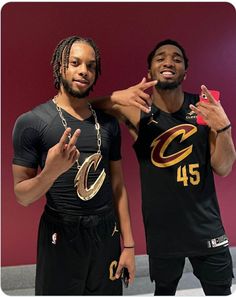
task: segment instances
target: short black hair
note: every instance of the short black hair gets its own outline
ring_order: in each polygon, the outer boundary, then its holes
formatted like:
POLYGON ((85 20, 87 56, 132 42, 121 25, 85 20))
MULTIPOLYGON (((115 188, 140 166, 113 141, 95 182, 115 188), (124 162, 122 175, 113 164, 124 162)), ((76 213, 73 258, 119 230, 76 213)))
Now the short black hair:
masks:
POLYGON ((188 67, 188 59, 187 57, 184 49, 177 41, 169 39, 165 39, 157 44, 153 50, 149 53, 147 60, 148 65, 148 69, 152 68, 151 67, 152 60, 158 48, 165 45, 173 45, 179 48, 181 51, 182 52, 185 66, 185 69, 189 68, 188 67))
POLYGON ((86 43, 91 46, 94 50, 95 54, 96 65, 96 69, 94 86, 96 82, 98 77, 101 73, 101 61, 100 54, 99 50, 94 41, 90 38, 85 38, 78 36, 71 36, 60 41, 56 47, 53 54, 51 62, 53 69, 54 84, 55 88, 59 90, 60 89, 61 81, 60 67, 63 66, 64 70, 64 71, 68 68, 70 51, 72 46, 75 42, 81 42, 86 43))

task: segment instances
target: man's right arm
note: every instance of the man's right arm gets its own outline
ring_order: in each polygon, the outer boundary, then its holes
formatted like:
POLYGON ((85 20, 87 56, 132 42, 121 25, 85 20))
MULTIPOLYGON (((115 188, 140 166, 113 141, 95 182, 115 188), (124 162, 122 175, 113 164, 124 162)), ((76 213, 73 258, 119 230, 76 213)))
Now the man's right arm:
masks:
POLYGON ((14 191, 17 198, 17 202, 24 206, 27 206, 36 201, 44 195, 49 189, 52 185, 54 183, 55 179, 49 177, 45 171, 46 170, 42 170, 40 174, 37 175, 37 169, 29 168, 13 164, 12 168, 13 172, 14 182, 14 191))
POLYGON ((135 85, 123 90, 114 91, 112 94, 110 98, 111 102, 116 105, 117 104, 121 106, 132 106, 141 110, 144 112, 148 113, 150 111, 150 107, 152 103, 152 101, 149 94, 145 93, 145 91, 149 88, 154 86, 157 82, 156 80, 147 82, 145 77, 143 78, 141 82, 135 85))
POLYGON ((63 173, 70 169, 73 164, 75 163, 79 156, 79 152, 76 148, 75 144, 80 133, 79 129, 75 131, 68 144, 67 142, 68 136, 72 130, 68 127, 63 134, 59 142, 51 148, 49 149, 45 163, 45 165, 41 172, 37 175, 37 169, 29 168, 22 166, 17 165, 13 164, 14 190, 17 197, 17 201, 24 206, 27 206, 36 201, 44 195, 50 188, 53 184, 56 179, 63 173))

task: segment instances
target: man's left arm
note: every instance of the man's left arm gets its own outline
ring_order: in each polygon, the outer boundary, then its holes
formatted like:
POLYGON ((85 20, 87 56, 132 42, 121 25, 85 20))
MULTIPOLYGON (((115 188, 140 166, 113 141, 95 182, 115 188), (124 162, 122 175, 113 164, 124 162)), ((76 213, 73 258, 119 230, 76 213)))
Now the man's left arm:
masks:
POLYGON ((118 161, 111 161, 110 164, 111 180, 113 192, 114 202, 115 207, 116 211, 119 221, 119 225, 124 247, 120 257, 116 273, 116 277, 118 278, 121 276, 122 270, 125 267, 129 270, 129 281, 132 283, 134 279, 135 271, 135 262, 134 245, 134 241, 131 228, 131 223, 129 211, 128 199, 126 189, 123 181, 123 177, 121 161, 118 161))
POLYGON ((218 133, 214 131, 210 131, 210 137, 211 159, 211 165, 215 173, 221 176, 227 176, 231 171, 234 162, 236 158, 236 154, 234 144, 232 138, 231 131, 231 127, 226 130, 222 132, 218 133))
POLYGON ((208 102, 201 102, 197 103, 197 106, 190 105, 190 107, 193 111, 202 116, 202 117, 206 123, 210 128, 210 135, 209 135, 211 155, 211 165, 215 173, 221 176, 225 176, 229 174, 236 159, 236 154, 231 132, 231 125, 229 120, 221 104, 215 100, 211 94, 205 86, 201 86, 202 91, 208 97, 208 102))

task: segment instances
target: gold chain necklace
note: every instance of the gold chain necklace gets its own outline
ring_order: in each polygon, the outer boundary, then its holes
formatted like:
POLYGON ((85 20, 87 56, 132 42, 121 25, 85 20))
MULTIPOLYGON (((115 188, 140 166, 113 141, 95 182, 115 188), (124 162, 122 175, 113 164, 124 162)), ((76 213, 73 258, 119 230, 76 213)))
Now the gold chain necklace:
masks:
MULTIPOLYGON (((106 177, 106 173, 104 169, 102 171, 99 176, 93 184, 88 188, 87 184, 88 184, 87 180, 90 169, 93 164, 95 170, 96 170, 102 158, 101 151, 101 140, 100 125, 98 122, 97 116, 95 111, 92 107, 90 103, 88 103, 89 108, 94 118, 95 124, 95 128, 97 135, 97 148, 98 146, 97 152, 86 158, 82 165, 80 165, 78 159, 76 161, 78 171, 75 177, 74 182, 74 187, 77 187, 77 194, 80 199, 84 201, 88 201, 94 197, 100 189, 106 177)), ((65 118, 63 115, 61 107, 57 103, 55 96, 52 100, 54 103, 61 119, 63 125, 66 131, 68 126, 65 118)), ((69 132, 68 139, 70 140, 72 135, 69 132)))

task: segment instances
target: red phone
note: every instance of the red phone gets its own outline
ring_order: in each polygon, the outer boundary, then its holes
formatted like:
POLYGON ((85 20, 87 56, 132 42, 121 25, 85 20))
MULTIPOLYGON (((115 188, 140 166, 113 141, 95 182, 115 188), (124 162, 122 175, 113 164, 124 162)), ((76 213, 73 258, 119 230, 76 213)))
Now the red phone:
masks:
MULTIPOLYGON (((209 90, 209 91, 216 101, 219 101, 220 97, 220 92, 215 90, 209 90)), ((197 115, 197 123, 200 125, 207 125, 206 123, 200 115, 197 115)), ((200 103, 201 101, 204 102, 208 102, 208 100, 205 94, 203 93, 201 93, 200 98, 200 103)))

